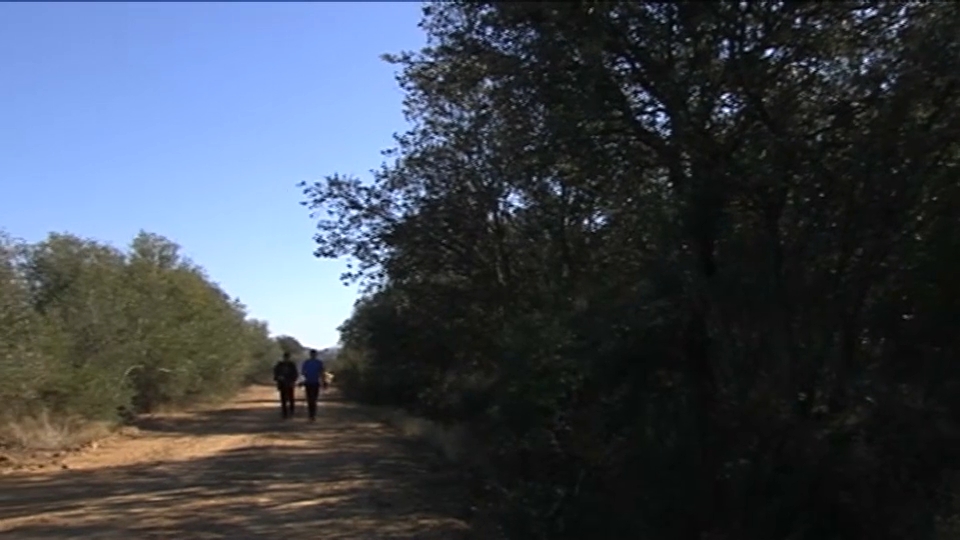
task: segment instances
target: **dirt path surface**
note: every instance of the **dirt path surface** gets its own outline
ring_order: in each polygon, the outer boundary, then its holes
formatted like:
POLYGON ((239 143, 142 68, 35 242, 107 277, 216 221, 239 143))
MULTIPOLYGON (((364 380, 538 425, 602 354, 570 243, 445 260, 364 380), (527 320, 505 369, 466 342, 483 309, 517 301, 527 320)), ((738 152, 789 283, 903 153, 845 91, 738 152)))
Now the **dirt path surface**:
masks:
POLYGON ((296 419, 281 421, 272 387, 253 387, 225 406, 189 413, 163 415, 141 421, 138 434, 106 440, 93 450, 62 458, 62 465, 55 470, 10 473, 0 476, 0 539, 227 539, 263 538, 344 540, 349 539, 467 539, 468 527, 458 516, 464 507, 457 479, 431 455, 414 447, 389 428, 372 420, 358 405, 324 396, 316 423, 307 423, 301 401, 296 419))

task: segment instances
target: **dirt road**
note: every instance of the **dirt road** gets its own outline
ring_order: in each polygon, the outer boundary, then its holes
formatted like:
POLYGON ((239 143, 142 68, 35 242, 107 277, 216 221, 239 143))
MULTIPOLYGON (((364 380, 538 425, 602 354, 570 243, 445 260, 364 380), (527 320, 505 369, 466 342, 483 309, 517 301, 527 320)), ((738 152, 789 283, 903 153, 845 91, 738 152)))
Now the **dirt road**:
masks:
POLYGON ((252 539, 256 538, 311 539, 466 539, 468 526, 455 516, 464 508, 458 481, 431 456, 403 441, 392 429, 372 421, 356 404, 324 397, 316 423, 307 423, 303 407, 292 420, 281 421, 272 387, 253 387, 225 406, 195 412, 159 416, 141 421, 139 433, 106 441, 84 454, 65 457, 57 470, 9 473, 0 477, 0 538, 8 539, 252 539))

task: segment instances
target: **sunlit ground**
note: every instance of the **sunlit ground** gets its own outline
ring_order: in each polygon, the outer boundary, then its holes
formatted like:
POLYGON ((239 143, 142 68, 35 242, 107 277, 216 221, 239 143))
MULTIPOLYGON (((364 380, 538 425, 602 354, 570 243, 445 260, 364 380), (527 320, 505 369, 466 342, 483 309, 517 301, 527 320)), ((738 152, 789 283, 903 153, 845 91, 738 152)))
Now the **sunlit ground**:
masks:
POLYGON ((306 423, 304 406, 293 420, 281 422, 271 388, 259 387, 246 392, 238 401, 219 409, 185 415, 173 415, 142 421, 139 436, 75 459, 67 470, 45 473, 20 473, 0 478, 0 531, 5 537, 38 539, 69 538, 174 538, 219 539, 224 538, 423 539, 454 539, 463 537, 467 527, 457 516, 464 507, 455 478, 436 463, 436 458, 421 453, 384 426, 370 421, 355 405, 332 399, 322 403, 317 423, 306 423))

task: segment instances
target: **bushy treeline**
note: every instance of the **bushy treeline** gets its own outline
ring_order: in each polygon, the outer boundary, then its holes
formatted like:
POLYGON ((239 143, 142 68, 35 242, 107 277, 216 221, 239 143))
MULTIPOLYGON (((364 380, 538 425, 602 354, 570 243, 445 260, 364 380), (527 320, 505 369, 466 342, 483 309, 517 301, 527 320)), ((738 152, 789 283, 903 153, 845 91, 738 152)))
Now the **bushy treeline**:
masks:
POLYGON ((125 252, 105 244, 67 234, 52 234, 43 241, 29 245, 0 235, 0 399, 3 416, 31 416, 42 412, 100 420, 116 420, 118 416, 223 397, 237 389, 258 371, 268 371, 280 353, 264 322, 247 319, 243 305, 232 299, 205 275, 202 269, 179 255, 179 246, 161 236, 141 232, 125 252))
POLYGON ((453 2, 428 4, 423 23, 431 45, 398 57, 408 116, 415 124, 371 183, 337 175, 305 188, 306 203, 320 213, 317 256, 353 256, 372 289, 343 328, 339 384, 360 398, 408 407, 438 420, 468 424, 481 440, 509 532, 514 538, 793 539, 916 539, 950 535, 955 473, 960 465, 960 233, 960 4, 952 2, 453 2))

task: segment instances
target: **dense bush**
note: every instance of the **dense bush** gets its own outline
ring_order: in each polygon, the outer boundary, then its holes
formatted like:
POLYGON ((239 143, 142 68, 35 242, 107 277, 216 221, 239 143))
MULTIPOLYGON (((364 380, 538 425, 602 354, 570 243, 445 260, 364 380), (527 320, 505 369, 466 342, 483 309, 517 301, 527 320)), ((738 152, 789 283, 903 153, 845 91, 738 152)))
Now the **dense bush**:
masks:
POLYGON ((268 370, 280 353, 264 322, 247 319, 242 305, 229 297, 196 266, 179 255, 178 245, 156 235, 141 232, 125 252, 94 241, 63 234, 52 234, 44 241, 30 245, 14 241, 8 236, 0 237, 0 398, 7 416, 50 414, 112 421, 122 412, 151 411, 160 406, 174 406, 226 396, 246 381, 250 374, 268 370))
POLYGON ((431 45, 398 57, 408 116, 415 124, 371 183, 335 175, 305 188, 306 204, 320 213, 317 256, 354 256, 371 290, 344 327, 339 383, 360 398, 401 405, 440 421, 467 423, 483 438, 506 524, 515 538, 912 539, 943 535, 953 496, 947 482, 958 468, 960 262, 960 3, 663 2, 541 3, 455 1, 429 4, 423 21, 431 45))

